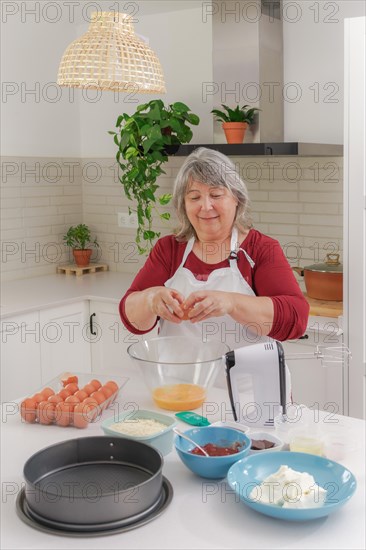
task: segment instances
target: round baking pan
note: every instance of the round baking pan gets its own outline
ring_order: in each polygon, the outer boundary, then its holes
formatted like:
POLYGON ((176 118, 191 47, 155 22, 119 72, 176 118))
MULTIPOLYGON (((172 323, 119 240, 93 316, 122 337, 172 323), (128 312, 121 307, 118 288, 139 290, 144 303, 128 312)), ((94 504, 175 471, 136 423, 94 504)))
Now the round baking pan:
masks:
POLYGON ((159 506, 162 492, 162 474, 163 458, 159 451, 143 443, 128 439, 117 437, 96 436, 79 438, 65 441, 48 447, 38 452, 28 459, 24 467, 25 489, 25 498, 29 514, 38 519, 42 518, 44 522, 50 521, 62 526, 69 525, 71 530, 73 525, 78 529, 99 526, 102 530, 108 526, 122 526, 125 519, 132 523, 148 515, 159 506))
POLYGON ((161 497, 159 504, 154 510, 144 517, 127 522, 120 526, 114 525, 104 526, 103 528, 99 526, 95 526, 91 529, 92 526, 81 526, 77 527, 73 524, 60 525, 53 521, 36 518, 30 511, 25 498, 25 489, 23 488, 18 494, 16 504, 16 508, 18 516, 25 524, 41 532, 61 536, 68 536, 74 538, 104 536, 122 533, 135 529, 146 524, 160 516, 166 509, 170 503, 173 497, 173 487, 167 479, 163 477, 161 497))

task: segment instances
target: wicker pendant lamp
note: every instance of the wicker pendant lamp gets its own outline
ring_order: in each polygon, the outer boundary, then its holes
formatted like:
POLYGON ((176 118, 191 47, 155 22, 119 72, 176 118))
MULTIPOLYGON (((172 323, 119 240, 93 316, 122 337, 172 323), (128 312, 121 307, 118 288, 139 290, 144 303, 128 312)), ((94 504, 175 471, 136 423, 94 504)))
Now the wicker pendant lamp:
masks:
POLYGON ((149 46, 137 37, 134 31, 130 15, 118 12, 93 12, 91 16, 91 22, 87 32, 68 46, 61 60, 57 82, 60 86, 117 91, 121 92, 152 93, 166 93, 164 78, 159 59, 149 46))

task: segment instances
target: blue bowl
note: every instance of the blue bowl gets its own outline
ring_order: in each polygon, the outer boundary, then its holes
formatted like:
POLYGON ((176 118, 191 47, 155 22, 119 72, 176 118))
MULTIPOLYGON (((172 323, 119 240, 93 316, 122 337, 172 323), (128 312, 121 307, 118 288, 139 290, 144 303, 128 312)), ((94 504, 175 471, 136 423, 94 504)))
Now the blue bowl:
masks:
POLYGON ((188 441, 177 435, 174 440, 176 450, 180 458, 187 468, 196 474, 204 478, 217 479, 225 478, 230 467, 249 453, 251 441, 243 432, 232 428, 212 426, 190 429, 184 432, 189 437, 201 446, 211 443, 220 446, 230 446, 234 443, 239 442, 241 449, 238 453, 224 456, 208 456, 196 455, 191 453, 195 446, 188 441))
POLYGON ((356 489, 357 484, 354 475, 342 465, 326 458, 306 453, 279 451, 251 455, 236 463, 228 470, 227 479, 229 485, 246 505, 260 513, 277 518, 290 521, 305 521, 324 517, 334 512, 344 505, 352 496, 356 489), (261 484, 264 479, 279 469, 281 465, 286 465, 294 470, 311 474, 318 485, 327 490, 327 496, 324 504, 318 507, 295 509, 284 508, 276 505, 262 503, 258 500, 249 499, 249 495, 253 489, 261 484))

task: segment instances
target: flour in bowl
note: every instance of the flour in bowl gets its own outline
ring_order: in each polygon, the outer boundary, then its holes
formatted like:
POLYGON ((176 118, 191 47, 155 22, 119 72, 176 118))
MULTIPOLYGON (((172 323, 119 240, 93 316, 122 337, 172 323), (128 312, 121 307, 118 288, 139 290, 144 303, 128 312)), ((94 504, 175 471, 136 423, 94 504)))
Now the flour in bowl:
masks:
POLYGON ((154 435, 159 433, 166 429, 167 425, 152 419, 137 418, 123 421, 111 425, 110 429, 127 435, 140 437, 154 435))

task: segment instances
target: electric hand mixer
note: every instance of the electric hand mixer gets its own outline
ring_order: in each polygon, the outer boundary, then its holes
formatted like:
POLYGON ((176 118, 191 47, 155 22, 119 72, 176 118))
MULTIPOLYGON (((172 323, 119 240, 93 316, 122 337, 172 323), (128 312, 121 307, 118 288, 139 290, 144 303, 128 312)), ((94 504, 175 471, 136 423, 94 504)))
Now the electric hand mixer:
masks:
MULTIPOLYGON (((286 413, 286 405, 291 403, 289 372, 285 363, 285 355, 283 347, 279 341, 272 341, 243 347, 226 353, 224 357, 226 368, 227 385, 233 414, 235 421, 260 426, 273 426, 275 416, 286 413), (243 406, 240 388, 248 389, 249 380, 253 396, 250 401, 246 400, 243 406)), ((286 359, 294 359, 311 358, 320 359, 323 365, 327 363, 340 363, 345 355, 350 355, 349 351, 345 346, 335 347, 326 347, 316 346, 315 351, 310 353, 287 354, 286 359)))

